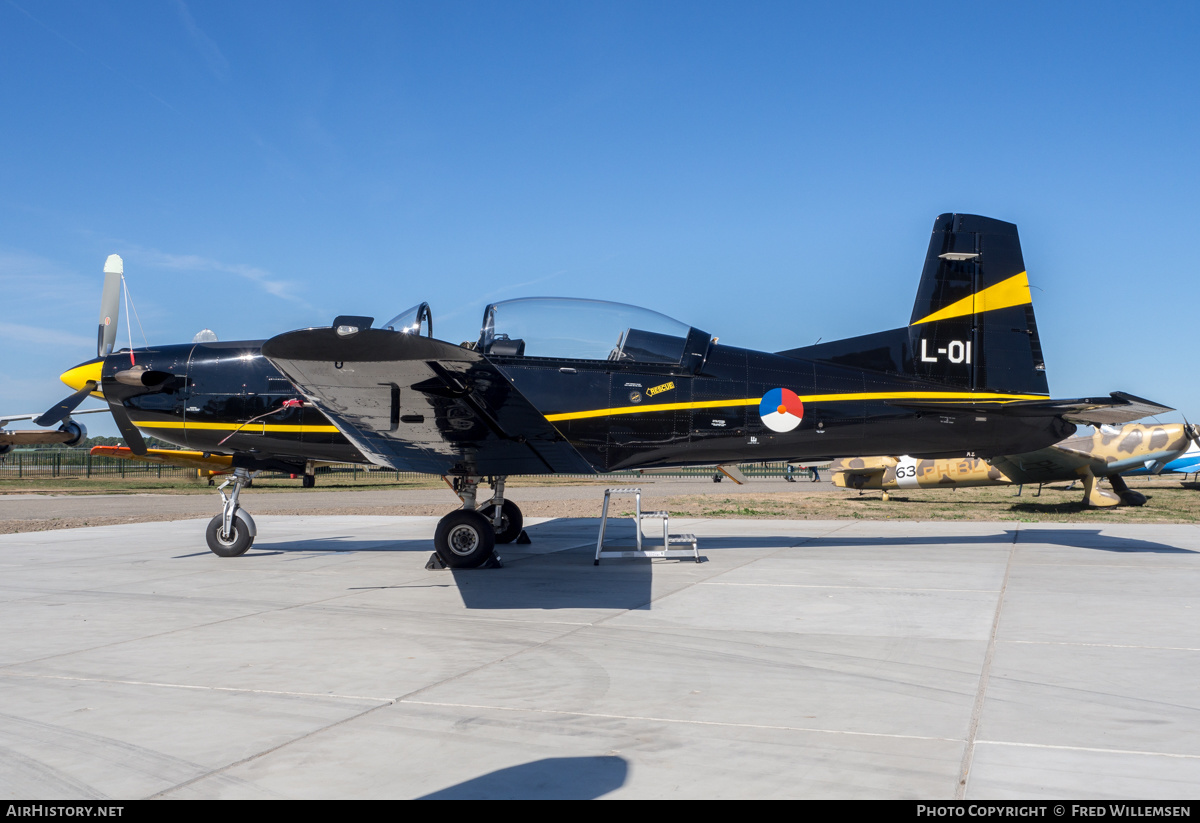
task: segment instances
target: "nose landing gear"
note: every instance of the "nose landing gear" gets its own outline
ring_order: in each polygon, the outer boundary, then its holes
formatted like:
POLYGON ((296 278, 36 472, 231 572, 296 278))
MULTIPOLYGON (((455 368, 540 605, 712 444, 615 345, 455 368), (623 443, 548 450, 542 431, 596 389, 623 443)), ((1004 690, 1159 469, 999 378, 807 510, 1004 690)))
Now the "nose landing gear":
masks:
POLYGON ((233 477, 225 481, 219 488, 223 503, 223 511, 209 522, 206 532, 206 539, 208 546, 213 553, 222 557, 235 557, 244 554, 251 546, 256 536, 256 525, 248 513, 241 509, 238 502, 241 490, 252 481, 253 473, 244 468, 235 468, 233 477), (228 498, 223 489, 233 483, 233 489, 228 498))

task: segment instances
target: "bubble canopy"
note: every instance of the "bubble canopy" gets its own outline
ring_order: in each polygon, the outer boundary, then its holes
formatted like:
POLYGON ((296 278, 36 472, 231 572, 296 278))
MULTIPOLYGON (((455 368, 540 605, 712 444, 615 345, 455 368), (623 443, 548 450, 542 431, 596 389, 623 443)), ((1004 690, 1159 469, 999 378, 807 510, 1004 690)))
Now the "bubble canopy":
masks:
POLYGON ((423 336, 432 337, 432 315, 428 302, 423 302, 401 313, 384 324, 383 328, 407 334, 415 334, 423 336))
POLYGON ((497 355, 673 364, 683 359, 687 342, 701 335, 707 348, 707 335, 665 315, 647 309, 626 304, 586 299, 540 297, 516 299, 490 304, 485 309, 478 348, 488 354, 497 355))

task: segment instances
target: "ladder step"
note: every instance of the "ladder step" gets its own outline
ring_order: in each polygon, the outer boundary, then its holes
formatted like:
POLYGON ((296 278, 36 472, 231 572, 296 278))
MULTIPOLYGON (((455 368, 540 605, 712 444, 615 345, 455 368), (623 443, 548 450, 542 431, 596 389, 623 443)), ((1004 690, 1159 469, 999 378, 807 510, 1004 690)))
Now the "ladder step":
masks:
POLYGON ((694 544, 698 542, 696 536, 693 534, 672 534, 668 536, 667 544, 680 544, 687 543, 694 544))
POLYGON ((601 552, 598 559, 609 558, 670 558, 695 559, 695 553, 691 550, 648 550, 638 551, 634 550, 622 551, 606 550, 601 552))
POLYGON ((669 512, 665 511, 643 511, 640 515, 642 519, 667 519, 669 516, 669 512))
POLYGON ((606 490, 606 494, 612 495, 613 494, 633 494, 642 492, 640 488, 611 488, 606 490))

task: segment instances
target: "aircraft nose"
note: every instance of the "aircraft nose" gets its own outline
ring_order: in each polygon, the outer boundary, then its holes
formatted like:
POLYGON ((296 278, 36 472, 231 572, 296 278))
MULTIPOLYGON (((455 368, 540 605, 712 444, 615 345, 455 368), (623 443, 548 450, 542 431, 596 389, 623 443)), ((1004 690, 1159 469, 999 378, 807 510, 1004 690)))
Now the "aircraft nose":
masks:
POLYGON ((99 388, 101 381, 101 373, 104 362, 103 358, 94 358, 70 369, 60 375, 60 380, 68 386, 77 391, 82 389, 88 381, 93 381, 97 387, 96 391, 91 392, 92 396, 103 398, 103 393, 99 388))

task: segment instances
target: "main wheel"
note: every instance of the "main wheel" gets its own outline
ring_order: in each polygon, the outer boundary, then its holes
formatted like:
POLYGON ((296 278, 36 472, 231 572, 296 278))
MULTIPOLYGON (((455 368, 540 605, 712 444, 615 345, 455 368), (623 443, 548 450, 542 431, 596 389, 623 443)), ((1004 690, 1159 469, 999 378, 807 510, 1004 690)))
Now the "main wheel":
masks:
POLYGON ((235 516, 231 524, 231 533, 228 539, 222 538, 221 533, 223 515, 216 515, 209 523, 206 530, 206 538, 208 546, 213 553, 222 557, 235 557, 244 554, 251 546, 254 538, 250 535, 244 523, 235 516))
POLYGON ((477 568, 492 556, 495 543, 495 535, 491 522, 476 510, 457 510, 443 517, 437 527, 434 540, 437 553, 449 568, 477 568))
MULTIPOLYGON (((518 538, 523 528, 523 516, 518 506, 510 500, 505 499, 501 508, 501 528, 495 532, 495 544, 509 544, 518 538)), ((478 509, 479 513, 483 515, 490 523, 494 523, 494 513, 495 507, 494 503, 489 501, 478 509)))

